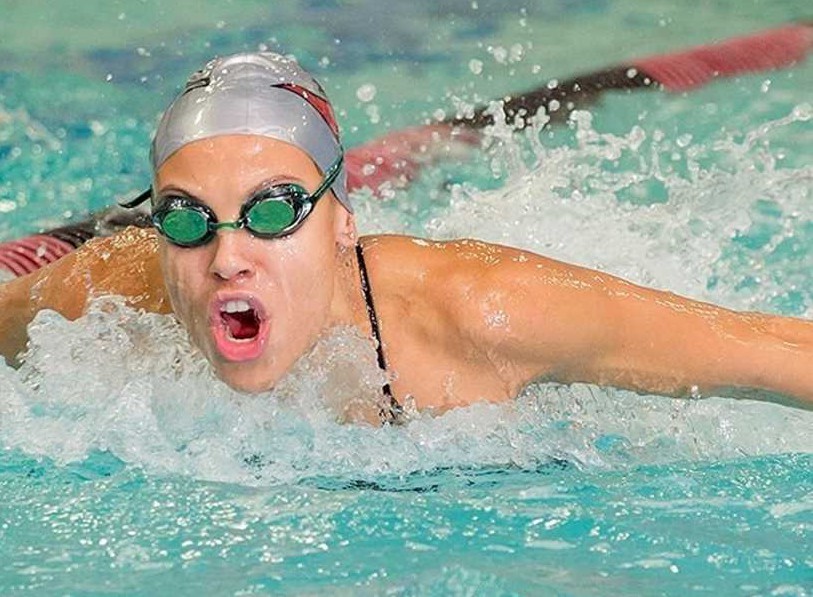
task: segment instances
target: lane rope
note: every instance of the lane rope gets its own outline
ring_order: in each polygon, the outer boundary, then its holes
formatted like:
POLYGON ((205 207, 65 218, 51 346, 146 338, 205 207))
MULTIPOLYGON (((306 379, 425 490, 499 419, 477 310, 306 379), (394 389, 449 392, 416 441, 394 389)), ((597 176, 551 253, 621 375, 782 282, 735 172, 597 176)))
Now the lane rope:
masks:
MULTIPOLYGON (((789 67, 805 59, 813 47, 813 23, 806 22, 784 26, 664 54, 650 56, 569 78, 553 86, 546 85, 504 98, 503 105, 506 122, 521 130, 543 108, 554 122, 564 120, 573 110, 582 108, 597 100, 601 94, 609 90, 659 89, 679 93, 694 89, 719 78, 789 67)), ((471 117, 449 119, 435 124, 412 127, 385 135, 348 151, 346 163, 350 192, 369 187, 375 195, 385 196, 390 189, 404 186, 416 176, 422 167, 456 154, 460 148, 479 146, 481 129, 495 122, 487 106, 475 110, 471 117)), ((108 235, 129 225, 148 226, 145 214, 118 212, 102 224, 102 217, 98 214, 85 221, 16 240, 0 243, 0 267, 17 276, 28 274, 62 257, 95 236, 108 235)))

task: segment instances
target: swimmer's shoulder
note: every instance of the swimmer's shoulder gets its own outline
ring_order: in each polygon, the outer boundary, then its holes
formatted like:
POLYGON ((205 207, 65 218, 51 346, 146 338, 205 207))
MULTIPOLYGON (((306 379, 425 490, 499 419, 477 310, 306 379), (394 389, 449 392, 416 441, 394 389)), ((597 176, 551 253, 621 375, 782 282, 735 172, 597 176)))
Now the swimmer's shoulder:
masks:
POLYGON ((386 292, 391 298, 413 303, 420 301, 428 308, 444 312, 444 318, 454 320, 464 316, 473 298, 499 290, 506 282, 493 275, 493 270, 505 261, 530 258, 534 255, 496 244, 470 239, 434 240, 398 235, 377 235, 364 237, 360 240, 368 267, 372 273, 374 287, 377 279, 382 292, 386 292))
POLYGON ((450 333, 454 328, 464 335, 485 332, 490 334, 495 328, 490 323, 499 312, 518 314, 529 312, 548 312, 565 304, 576 310, 581 305, 589 305, 598 294, 606 294, 606 288, 618 286, 618 291, 628 291, 630 285, 605 274, 513 247, 471 239, 437 241, 405 236, 383 235, 362 238, 361 242, 374 279, 380 280, 383 291, 404 304, 421 302, 427 316, 446 323, 444 333, 450 333))
POLYGON ((44 298, 42 307, 54 308, 69 317, 75 317, 84 311, 88 300, 95 296, 112 295, 124 297, 132 306, 154 312, 168 313, 171 309, 167 298, 159 263, 157 235, 154 230, 130 227, 110 236, 92 239, 73 252, 38 272, 38 293, 44 298))
MULTIPOLYGON (((506 334, 511 328, 497 325, 516 291, 514 276, 518 272, 514 266, 531 259, 531 254, 499 245, 468 239, 438 241, 402 236, 389 235, 363 238, 361 243, 371 276, 371 284, 385 339, 398 338, 398 346, 388 348, 396 364, 417 363, 426 370, 430 363, 449 371, 467 371, 466 379, 476 380, 479 387, 515 387, 495 367, 495 347, 506 341, 506 334)), ((514 370, 506 364, 505 370, 514 370)))
MULTIPOLYGON (((365 236, 360 239, 366 260, 375 268, 383 266, 397 277, 406 280, 415 280, 439 282, 442 287, 454 283, 466 285, 476 280, 487 280, 488 284, 498 283, 502 270, 511 270, 513 264, 533 263, 536 267, 557 270, 568 269, 572 266, 525 250, 469 238, 446 240, 434 240, 402 235, 389 234, 365 236)), ((508 271, 509 276, 515 273, 508 271)))
POLYGON ((417 290, 413 288, 416 284, 431 290, 433 294, 453 281, 464 278, 468 273, 466 260, 462 259, 469 244, 477 241, 459 240, 438 241, 403 235, 375 235, 362 237, 360 243, 363 249, 365 260, 373 271, 380 270, 387 283, 395 287, 402 286, 411 293, 417 290))
POLYGON ((418 332, 424 341, 435 342, 453 333, 454 315, 463 296, 469 274, 461 269, 454 241, 435 241, 400 235, 363 236, 360 240, 369 274, 377 311, 381 310, 381 319, 385 328, 397 325, 404 328, 402 332, 418 332))

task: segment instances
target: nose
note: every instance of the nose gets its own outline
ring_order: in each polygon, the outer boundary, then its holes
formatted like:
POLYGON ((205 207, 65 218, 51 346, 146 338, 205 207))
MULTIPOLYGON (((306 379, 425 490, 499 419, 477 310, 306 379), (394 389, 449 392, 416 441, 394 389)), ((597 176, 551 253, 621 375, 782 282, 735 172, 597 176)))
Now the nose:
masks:
POLYGON ((252 240, 249 234, 244 230, 233 230, 221 229, 216 233, 212 243, 214 251, 210 265, 210 273, 216 278, 222 280, 235 280, 251 278, 254 274, 254 265, 251 257, 252 253, 250 245, 252 240))

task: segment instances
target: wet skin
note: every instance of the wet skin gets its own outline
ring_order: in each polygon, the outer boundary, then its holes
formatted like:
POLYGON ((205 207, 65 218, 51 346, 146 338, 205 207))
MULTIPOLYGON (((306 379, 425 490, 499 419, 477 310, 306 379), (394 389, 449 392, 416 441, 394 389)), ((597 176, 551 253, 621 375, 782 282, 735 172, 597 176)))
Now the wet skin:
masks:
MULTIPOLYGON (((791 402, 813 409, 813 321, 767 315, 735 312, 660 291, 639 287, 614 277, 511 248, 469 240, 435 242, 399 236, 370 236, 361 238, 395 395, 401 403, 410 395, 418 407, 450 408, 483 400, 500 401, 514 397, 524 385, 536 379, 595 383, 666 395, 744 395, 791 402)), ((72 318, 80 315, 92 295, 121 294, 137 307, 176 314, 223 381, 238 389, 254 393, 271 388, 326 330, 338 325, 353 325, 372 342, 353 246, 357 242, 353 217, 328 193, 298 231, 284 239, 260 240, 243 230, 220 230, 212 243, 192 250, 173 247, 150 231, 132 229, 114 237, 96 240, 43 270, 0 286, 0 325, 4 331, 0 351, 11 358, 25 343, 24 326, 39 308, 51 307, 72 318), (229 337, 219 313, 230 300, 245 300, 261 317, 259 333, 245 344, 229 337)), ((190 195, 211 207, 220 221, 234 221, 245 198, 271 181, 297 182, 310 191, 318 187, 322 177, 308 157, 295 147, 263 137, 225 136, 186 145, 164 164, 155 179, 158 198, 170 191, 190 195)))
MULTIPOLYGON (((346 274, 346 262, 356 241, 352 217, 333 197, 329 200, 319 201, 304 225, 293 235, 271 240, 254 238, 247 230, 220 231, 211 243, 195 248, 181 248, 164 241, 159 243, 160 264, 172 308, 221 378, 236 389, 257 393, 272 386, 315 341, 325 329, 339 324, 359 325, 357 291, 346 274), (259 332, 253 341, 238 341, 230 336, 220 314, 228 301, 247 301, 260 318, 259 332)), ((261 137, 229 136, 194 142, 172 155, 159 171, 155 181, 156 202, 169 194, 191 197, 211 207, 220 222, 238 220, 242 204, 256 191, 275 183, 298 183, 310 192, 319 186, 323 177, 305 153, 292 145, 261 137)))

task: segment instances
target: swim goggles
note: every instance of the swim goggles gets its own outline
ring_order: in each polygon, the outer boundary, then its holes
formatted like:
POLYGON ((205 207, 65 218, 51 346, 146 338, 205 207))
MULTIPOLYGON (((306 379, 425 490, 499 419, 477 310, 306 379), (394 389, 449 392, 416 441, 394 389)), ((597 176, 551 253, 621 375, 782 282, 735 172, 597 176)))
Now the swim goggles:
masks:
MULTIPOLYGON (((256 238, 273 239, 290 235, 302 225, 318 201, 333 184, 341 169, 344 155, 340 154, 328 170, 323 181, 311 195, 300 185, 293 183, 276 184, 259 190, 246 201, 241 208, 238 220, 231 222, 219 222, 211 208, 189 197, 172 195, 162 198, 153 211, 151 219, 154 226, 169 242, 177 246, 188 248, 202 246, 211 241, 219 229, 246 229, 256 238)), ((134 207, 150 197, 152 191, 146 191, 122 207, 134 207)))

